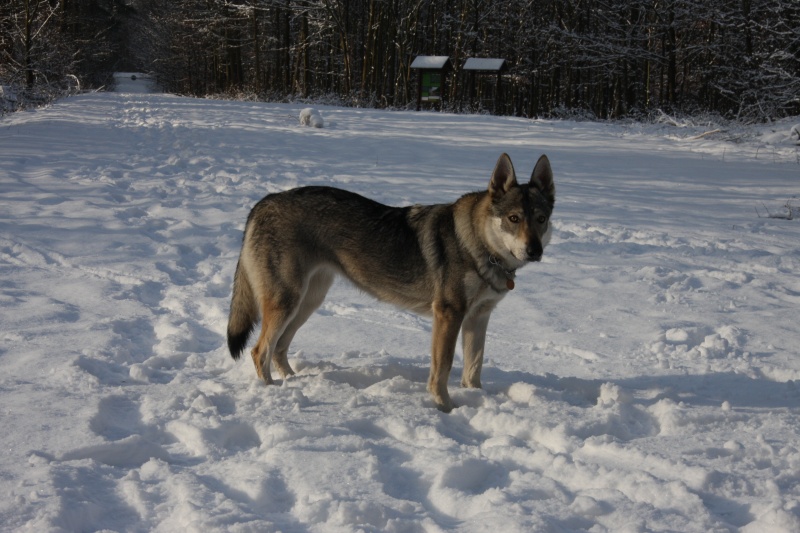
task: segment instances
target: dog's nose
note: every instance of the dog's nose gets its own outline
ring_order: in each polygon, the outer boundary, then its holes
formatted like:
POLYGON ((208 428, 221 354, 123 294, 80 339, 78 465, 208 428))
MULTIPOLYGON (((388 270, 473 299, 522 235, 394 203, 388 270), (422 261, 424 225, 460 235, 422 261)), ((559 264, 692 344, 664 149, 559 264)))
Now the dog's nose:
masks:
POLYGON ((541 261, 543 253, 543 249, 541 245, 538 241, 536 241, 529 244, 526 251, 529 260, 535 262, 541 261))

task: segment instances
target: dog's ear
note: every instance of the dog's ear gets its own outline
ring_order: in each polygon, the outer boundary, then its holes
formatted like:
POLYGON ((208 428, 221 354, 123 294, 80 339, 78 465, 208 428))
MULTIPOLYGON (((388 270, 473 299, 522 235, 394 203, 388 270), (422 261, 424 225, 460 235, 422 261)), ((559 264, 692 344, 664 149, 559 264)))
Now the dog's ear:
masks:
POLYGON ((551 204, 555 204, 555 190, 553 176, 549 160, 546 155, 542 155, 537 162, 531 176, 529 184, 542 192, 551 204))
POLYGON ((508 155, 504 152, 499 158, 497 162, 490 181, 489 188, 490 195, 494 197, 498 197, 503 195, 513 187, 517 185, 517 181, 512 163, 508 155))

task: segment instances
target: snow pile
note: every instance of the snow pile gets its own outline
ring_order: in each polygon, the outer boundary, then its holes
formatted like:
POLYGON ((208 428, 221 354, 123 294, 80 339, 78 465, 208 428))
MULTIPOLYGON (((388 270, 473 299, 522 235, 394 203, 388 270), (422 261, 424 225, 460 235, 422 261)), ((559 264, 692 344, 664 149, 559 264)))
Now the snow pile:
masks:
POLYGON ((337 125, 309 137, 297 123, 300 106, 205 101, 164 95, 123 93, 77 96, 45 109, 5 116, 0 123, 2 198, 0 222, 0 397, 4 432, 0 463, 0 524, 13 531, 362 531, 381 532, 582 531, 787 532, 800 530, 800 367, 796 319, 800 295, 800 228, 795 221, 757 217, 752 206, 797 195, 797 155, 784 147, 763 158, 757 144, 667 135, 662 127, 538 121, 508 118, 325 108, 337 125), (460 195, 486 186, 495 160, 507 150, 520 176, 529 173, 541 152, 549 155, 556 177, 555 233, 542 263, 519 270, 516 289, 499 305, 490 322, 482 390, 458 389, 459 354, 450 389, 458 407, 448 416, 437 411, 425 389, 431 322, 375 302, 344 283, 335 284, 327 300, 296 338, 290 359, 298 375, 269 388, 258 382, 248 357, 236 364, 226 352, 224 335, 231 282, 247 211, 266 193, 309 184, 338 185, 396 205, 452 201, 460 195))
POLYGON ((301 110, 299 116, 300 124, 304 126, 310 126, 316 128, 324 128, 324 121, 318 110, 309 107, 301 110))

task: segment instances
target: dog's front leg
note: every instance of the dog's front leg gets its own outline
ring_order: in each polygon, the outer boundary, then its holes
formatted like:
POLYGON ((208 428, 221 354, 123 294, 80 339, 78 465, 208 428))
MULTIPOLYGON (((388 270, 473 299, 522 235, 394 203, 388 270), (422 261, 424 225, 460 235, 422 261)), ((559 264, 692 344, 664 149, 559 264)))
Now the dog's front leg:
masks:
POLYGON ((481 388, 481 383, 480 378, 484 356, 485 338, 491 311, 491 309, 487 311, 473 314, 471 314, 464 320, 462 328, 462 341, 464 360, 464 364, 461 382, 461 387, 472 388, 481 388))
POLYGON ((433 396, 439 410, 449 413, 454 407, 448 392, 447 384, 454 357, 454 353, 459 331, 464 317, 464 312, 459 307, 443 302, 434 302, 433 309, 432 356, 431 370, 428 385, 428 390, 433 396))

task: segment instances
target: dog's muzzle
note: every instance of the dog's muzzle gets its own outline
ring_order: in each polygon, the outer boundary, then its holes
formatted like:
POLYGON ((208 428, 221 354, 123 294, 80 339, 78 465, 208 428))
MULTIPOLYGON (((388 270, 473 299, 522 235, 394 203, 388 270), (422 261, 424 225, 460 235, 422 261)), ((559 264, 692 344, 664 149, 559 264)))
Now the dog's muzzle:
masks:
POLYGON ((543 254, 543 248, 540 242, 538 240, 529 244, 526 250, 526 253, 529 261, 533 262, 537 262, 541 261, 543 254))

